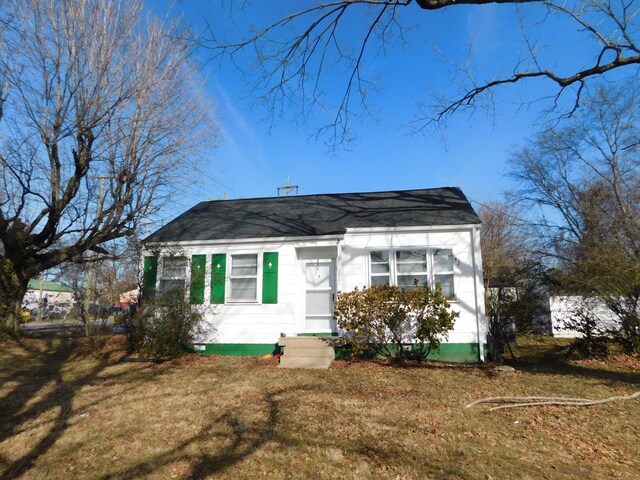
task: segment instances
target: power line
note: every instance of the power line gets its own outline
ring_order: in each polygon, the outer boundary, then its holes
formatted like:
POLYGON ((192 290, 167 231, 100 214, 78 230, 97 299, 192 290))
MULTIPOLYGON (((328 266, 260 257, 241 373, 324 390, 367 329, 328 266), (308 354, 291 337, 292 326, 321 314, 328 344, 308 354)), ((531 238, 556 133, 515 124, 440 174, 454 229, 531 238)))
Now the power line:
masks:
MULTIPOLYGON (((472 204, 475 204, 497 213, 504 215, 506 219, 507 218, 513 221, 517 221, 523 224, 529 224, 530 220, 525 219, 525 218, 515 214, 508 210, 508 208, 504 210, 497 208, 489 203, 483 202, 476 200, 470 200, 472 204)), ((508 207, 511 204, 503 204, 508 207)))
POLYGON ((242 194, 221 182, 215 178, 211 175, 204 171, 196 168, 196 172, 206 177, 210 180, 228 190, 236 195, 240 198, 246 198, 242 194))

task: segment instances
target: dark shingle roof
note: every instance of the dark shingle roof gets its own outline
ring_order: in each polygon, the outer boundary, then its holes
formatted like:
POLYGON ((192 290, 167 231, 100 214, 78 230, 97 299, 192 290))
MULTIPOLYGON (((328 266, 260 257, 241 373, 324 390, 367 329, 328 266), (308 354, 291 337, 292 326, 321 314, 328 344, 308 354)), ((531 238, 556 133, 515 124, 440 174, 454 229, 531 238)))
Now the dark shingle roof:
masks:
POLYGON ((161 242, 228 239, 325 235, 345 233, 346 228, 369 227, 436 226, 479 224, 480 220, 458 186, 432 189, 379 192, 312 195, 213 201, 201 202, 146 238, 144 242, 161 242))

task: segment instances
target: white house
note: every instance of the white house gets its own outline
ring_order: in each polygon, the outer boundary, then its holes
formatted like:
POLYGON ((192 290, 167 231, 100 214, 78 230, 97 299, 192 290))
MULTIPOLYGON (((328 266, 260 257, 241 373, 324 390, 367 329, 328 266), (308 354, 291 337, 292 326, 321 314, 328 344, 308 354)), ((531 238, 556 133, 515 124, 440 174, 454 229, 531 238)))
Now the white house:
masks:
POLYGON ((578 338, 583 336, 583 333, 570 328, 571 324, 576 324, 584 323, 586 319, 591 319, 596 330, 595 334, 601 334, 609 330, 615 330, 620 328, 620 319, 613 311, 609 309, 601 299, 592 297, 570 296, 552 296, 549 300, 552 332, 552 336, 564 338, 578 338))
POLYGON ((40 304, 42 304, 43 310, 43 318, 66 318, 70 313, 75 301, 73 290, 66 286, 56 282, 32 279, 28 283, 28 288, 22 303, 22 307, 32 313, 32 316, 37 316, 37 312, 40 304))
POLYGON ((378 283, 412 287, 415 278, 423 285, 441 284, 445 293, 450 294, 452 308, 461 313, 436 359, 454 361, 484 361, 486 334, 479 230, 480 220, 459 187, 444 188, 402 191, 315 195, 212 201, 199 203, 145 239, 143 257, 143 297, 171 288, 184 288, 192 304, 203 311, 211 330, 194 348, 204 353, 236 355, 258 355, 272 352, 281 336, 320 335, 340 335, 331 312, 336 291, 345 291, 378 283))

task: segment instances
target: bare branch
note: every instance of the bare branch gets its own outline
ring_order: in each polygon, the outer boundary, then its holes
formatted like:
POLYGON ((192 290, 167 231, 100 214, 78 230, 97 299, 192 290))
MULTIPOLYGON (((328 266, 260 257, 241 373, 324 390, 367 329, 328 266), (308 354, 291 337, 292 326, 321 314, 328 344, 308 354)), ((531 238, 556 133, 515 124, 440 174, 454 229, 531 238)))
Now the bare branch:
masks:
POLYGON ((0 167, 10 198, 0 197, 0 284, 19 294, 30 278, 41 271, 82 256, 86 252, 108 252, 112 243, 133 234, 137 226, 160 208, 191 171, 201 152, 216 139, 211 103, 202 92, 202 80, 191 61, 192 50, 179 23, 144 15, 142 1, 74 0, 51 2, 7 0, 5 5, 13 12, 11 27, 1 32, 0 59, 3 135, 0 139, 0 167))
MULTIPOLYGON (((416 3, 422 8, 428 10, 436 10, 457 5, 478 5, 508 3, 517 3, 512 0, 416 0, 416 3)), ((519 3, 538 2, 542 2, 545 0, 519 0, 519 3)))
MULTIPOLYGON (((555 62, 552 55, 537 56, 539 42, 531 40, 528 29, 543 28, 537 21, 528 19, 532 15, 523 15, 524 53, 514 48, 512 73, 508 76, 493 71, 482 77, 471 73, 472 64, 465 68, 457 68, 462 87, 459 96, 446 99, 422 112, 414 124, 414 132, 445 121, 447 117, 465 109, 473 109, 481 99, 504 87, 540 80, 550 82, 556 93, 545 98, 554 109, 565 109, 562 114, 569 117, 579 110, 587 83, 612 71, 640 65, 640 51, 637 46, 638 25, 636 0, 587 0, 569 3, 555 0, 395 0, 343 0, 322 2, 286 16, 267 26, 259 29, 241 41, 224 43, 218 40, 210 27, 210 38, 198 41, 199 46, 211 49, 221 58, 229 57, 235 62, 240 53, 249 48, 254 49, 259 68, 254 70, 258 79, 251 89, 272 115, 290 113, 293 107, 298 108, 303 119, 315 108, 335 110, 332 124, 320 126, 320 133, 328 134, 330 144, 334 147, 351 138, 349 119, 358 112, 369 113, 366 93, 373 86, 363 71, 372 42, 376 41, 382 48, 386 43, 402 36, 403 27, 399 20, 399 11, 409 12, 414 2, 428 16, 431 11, 463 5, 509 4, 529 13, 546 12, 546 16, 561 19, 581 35, 592 51, 592 59, 570 71, 555 62), (334 105, 325 105, 326 98, 332 98, 321 87, 328 66, 341 66, 344 70, 343 82, 334 105), (346 18, 355 19, 362 27, 356 40, 350 43, 348 25, 354 25, 346 18), (564 101, 570 95, 573 99, 567 107, 564 101)), ((545 38, 551 52, 562 51, 562 45, 554 44, 554 38, 545 38)), ((335 81, 330 90, 336 92, 335 81)))

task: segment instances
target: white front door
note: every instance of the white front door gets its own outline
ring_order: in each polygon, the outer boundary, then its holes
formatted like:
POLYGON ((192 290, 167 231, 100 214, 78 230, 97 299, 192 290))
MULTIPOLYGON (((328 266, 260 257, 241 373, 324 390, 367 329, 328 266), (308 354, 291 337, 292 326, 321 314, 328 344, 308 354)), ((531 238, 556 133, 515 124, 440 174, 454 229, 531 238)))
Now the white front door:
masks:
POLYGON ((304 331, 308 333, 328 333, 337 331, 333 317, 333 303, 335 291, 335 260, 331 259, 305 260, 305 308, 304 331))

